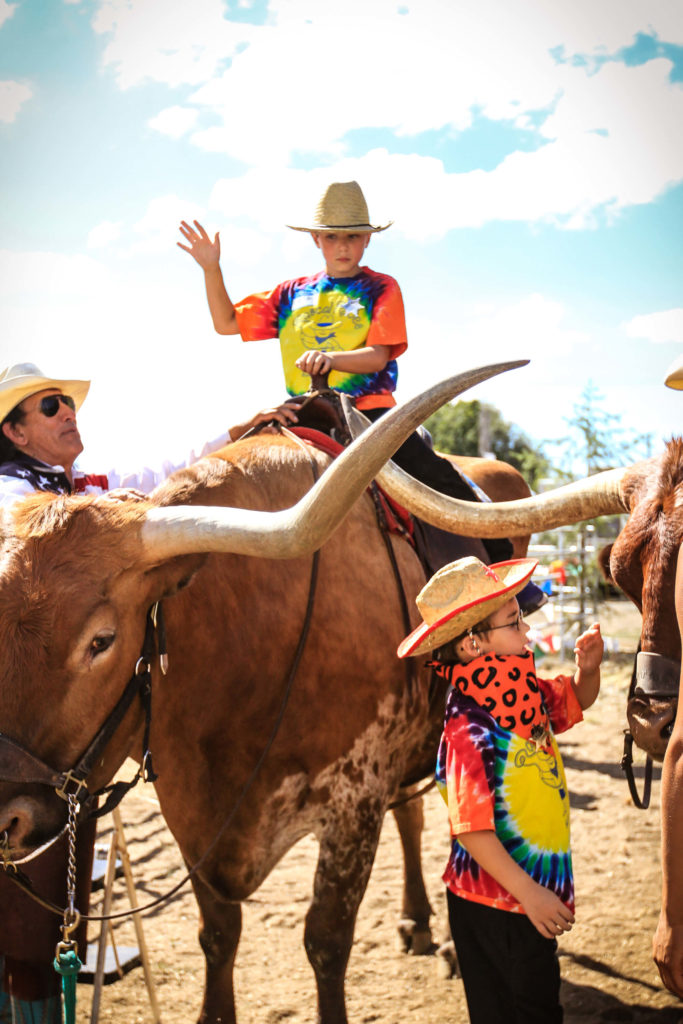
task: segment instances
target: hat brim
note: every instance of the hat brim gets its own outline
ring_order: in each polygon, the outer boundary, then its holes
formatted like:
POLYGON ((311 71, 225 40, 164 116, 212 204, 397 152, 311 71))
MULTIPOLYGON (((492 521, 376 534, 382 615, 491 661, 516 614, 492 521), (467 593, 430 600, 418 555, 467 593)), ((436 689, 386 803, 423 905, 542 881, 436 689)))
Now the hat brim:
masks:
POLYGON ((0 391, 0 423, 18 405, 26 399, 39 392, 50 389, 56 389, 73 397, 77 411, 79 410, 88 393, 90 386, 90 381, 76 380, 62 380, 31 375, 23 378, 18 377, 10 388, 5 392, 0 391))
POLYGON ((379 226, 375 226, 368 224, 342 225, 335 225, 319 224, 311 226, 296 226, 287 224, 286 226, 292 230, 310 233, 326 231, 345 234, 366 233, 374 233, 381 232, 388 229, 395 222, 391 221, 385 225, 379 226))
POLYGON ((683 356, 681 356, 668 368, 667 375, 665 379, 666 386, 678 390, 683 390, 683 356))
POLYGON ((416 656, 429 652, 455 638, 486 618, 522 590, 531 577, 538 563, 536 559, 517 559, 491 565, 504 584, 503 588, 494 595, 487 594, 463 606, 459 606, 440 619, 431 624, 423 622, 402 641, 397 650, 398 657, 416 656))

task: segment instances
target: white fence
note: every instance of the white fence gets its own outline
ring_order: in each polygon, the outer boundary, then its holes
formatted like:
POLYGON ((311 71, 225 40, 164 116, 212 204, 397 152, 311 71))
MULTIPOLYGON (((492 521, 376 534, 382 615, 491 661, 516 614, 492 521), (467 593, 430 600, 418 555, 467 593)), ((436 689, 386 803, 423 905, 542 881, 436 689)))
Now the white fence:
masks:
MULTIPOLYGON (((598 551, 612 539, 600 539, 591 523, 579 528, 563 528, 553 531, 557 538, 557 544, 530 544, 528 556, 538 558, 539 565, 532 579, 550 596, 547 604, 534 614, 530 622, 532 639, 541 652, 558 654, 571 657, 576 637, 593 621, 598 618, 598 570, 592 566, 598 551)), ((618 641, 606 638, 606 650, 618 650, 618 641)))

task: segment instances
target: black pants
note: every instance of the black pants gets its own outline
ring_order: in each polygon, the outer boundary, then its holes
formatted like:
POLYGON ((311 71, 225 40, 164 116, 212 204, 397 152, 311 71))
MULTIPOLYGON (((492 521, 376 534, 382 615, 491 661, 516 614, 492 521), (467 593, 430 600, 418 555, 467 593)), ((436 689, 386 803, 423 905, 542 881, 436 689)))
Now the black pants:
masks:
POLYGON ((559 1000, 560 974, 556 940, 543 938, 525 915, 501 910, 460 898, 447 889, 449 920, 463 980, 471 1024, 562 1024, 563 1013, 559 1000))
MULTIPOLYGON (((434 452, 419 434, 415 431, 392 456, 393 461, 410 475, 445 495, 465 501, 479 501, 477 496, 466 481, 451 463, 434 452)), ((506 561, 512 557, 512 545, 506 537, 482 540, 492 562, 506 561)), ((384 408, 362 410, 364 415, 373 422, 388 411, 384 408)))

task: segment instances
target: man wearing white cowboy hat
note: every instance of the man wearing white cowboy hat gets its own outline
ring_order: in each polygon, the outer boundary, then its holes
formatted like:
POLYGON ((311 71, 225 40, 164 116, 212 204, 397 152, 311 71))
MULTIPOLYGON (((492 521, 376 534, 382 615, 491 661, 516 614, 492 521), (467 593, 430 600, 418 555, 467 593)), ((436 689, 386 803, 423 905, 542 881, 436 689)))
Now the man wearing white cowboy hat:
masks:
POLYGON ((59 493, 107 493, 116 497, 132 496, 136 492, 147 493, 172 472, 224 446, 258 424, 275 420, 285 425, 297 421, 296 412, 288 406, 264 410, 245 423, 235 425, 205 446, 197 457, 193 451, 186 462, 175 464, 167 462, 158 470, 147 469, 126 474, 114 469, 103 475, 86 475, 75 469, 74 462, 83 450, 76 415, 88 393, 91 382, 80 380, 61 380, 44 375, 33 363, 20 363, 2 370, 0 376, 0 506, 9 506, 19 498, 38 490, 59 493))
POLYGON ((453 844, 445 875, 450 922, 472 1024, 553 1024, 562 1020, 556 938, 574 923, 574 891, 569 840, 569 803, 566 781, 554 733, 566 730, 582 718, 582 711, 594 702, 599 690, 603 644, 597 622, 575 640, 576 673, 550 680, 538 678, 516 597, 530 578, 537 562, 528 558, 487 566, 475 558, 465 558, 444 567, 428 581, 416 600, 423 621, 397 648, 400 658, 436 652, 436 659, 428 663, 451 684, 436 771, 437 782, 447 802, 453 844))
MULTIPOLYGON (((279 337, 286 388, 291 397, 307 393, 312 375, 329 374, 329 387, 353 398, 357 407, 373 421, 395 404, 394 393, 398 377, 397 358, 408 348, 402 294, 395 279, 360 265, 372 235, 387 229, 391 224, 373 225, 360 184, 354 181, 332 183, 325 189, 307 226, 287 225, 294 230, 310 233, 324 260, 324 271, 281 283, 270 291, 252 294, 233 306, 220 270, 220 238, 217 232, 212 240, 199 222, 181 222, 180 230, 187 244, 177 243, 184 251, 189 252, 204 271, 206 293, 215 331, 225 335, 239 334, 245 342, 279 337)), ((403 469, 441 493, 463 500, 479 500, 479 496, 449 461, 437 455, 418 433, 412 434, 392 458, 403 469)), ((492 560, 500 560, 512 554, 511 542, 503 538, 483 542, 492 560)), ((542 597, 535 587, 528 603, 541 604, 542 597)))

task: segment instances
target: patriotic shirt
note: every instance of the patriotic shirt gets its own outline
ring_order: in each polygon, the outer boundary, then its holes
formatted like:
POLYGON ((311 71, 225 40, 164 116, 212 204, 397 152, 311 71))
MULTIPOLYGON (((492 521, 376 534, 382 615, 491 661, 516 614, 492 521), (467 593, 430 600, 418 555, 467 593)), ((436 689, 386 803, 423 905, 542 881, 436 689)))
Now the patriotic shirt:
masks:
POLYGON ((101 495, 110 490, 122 487, 138 490, 144 493, 149 493, 171 474, 220 449, 231 441, 230 434, 228 430, 217 438, 205 444, 198 453, 192 450, 186 460, 176 463, 167 460, 157 469, 147 467, 133 472, 112 469, 106 474, 85 474, 74 465, 72 488, 62 466, 52 466, 18 451, 10 461, 0 464, 0 508, 9 508, 18 500, 37 491, 67 494, 71 493, 95 495, 101 495))
POLYGON ((381 371, 363 374, 332 371, 329 376, 330 387, 354 397, 359 408, 393 406, 397 377, 397 358, 407 347, 403 301, 398 283, 392 278, 363 267, 353 278, 332 278, 325 272, 284 282, 271 291, 251 295, 235 306, 239 331, 244 341, 279 338, 287 392, 293 396, 303 394, 310 388, 310 377, 295 366, 296 360, 307 350, 332 352, 357 350, 366 346, 382 345, 391 348, 389 361, 381 371))
POLYGON ((546 680, 537 678, 532 653, 520 656, 483 655, 466 665, 431 663, 452 685, 446 708, 445 724, 437 759, 436 781, 447 802, 452 839, 451 853, 443 879, 457 896, 509 911, 525 913, 516 899, 485 872, 458 841, 459 835, 482 830, 493 830, 510 856, 536 881, 550 889, 573 911, 574 889, 570 846, 569 797, 561 756, 553 733, 565 731, 584 717, 568 675, 546 680))

